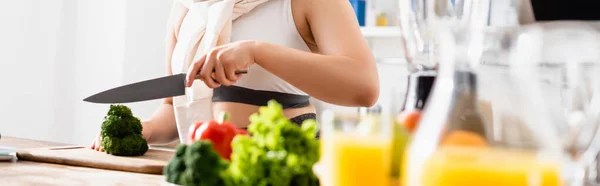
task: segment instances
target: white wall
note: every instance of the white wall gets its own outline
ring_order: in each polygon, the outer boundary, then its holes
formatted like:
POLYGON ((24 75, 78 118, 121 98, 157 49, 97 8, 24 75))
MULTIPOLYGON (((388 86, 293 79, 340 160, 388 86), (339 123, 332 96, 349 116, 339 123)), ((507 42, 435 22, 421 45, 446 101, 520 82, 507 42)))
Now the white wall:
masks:
MULTIPOLYGON (((4 136, 11 136, 34 139, 88 145, 99 131, 100 125, 109 105, 86 103, 81 99, 111 87, 164 75, 164 36, 171 0, 152 1, 134 0, 106 0, 102 1, 86 0, 20 0, 18 1, 0 1, 0 22, 3 26, 0 32, 0 83, 2 87, 0 98, 4 98, 3 104, 0 108, 0 133, 4 136)), ((404 76, 402 68, 379 64, 382 86, 395 85, 398 78, 404 76)), ((377 41, 373 46, 378 57, 396 57, 402 54, 396 52, 396 41, 377 41)), ((131 107, 135 115, 143 119, 149 117, 160 102, 159 100, 126 105, 131 107)))
POLYGON ((3 100, 3 104, 0 108, 0 132, 7 135, 17 135, 31 138, 64 140, 65 132, 56 130, 53 125, 55 118, 53 104, 55 96, 55 85, 54 66, 58 63, 56 54, 57 50, 55 46, 59 42, 57 37, 61 20, 59 15, 62 9, 62 1, 56 0, 51 2, 47 1, 0 1, 0 22, 3 26, 0 35, 0 72, 1 76, 0 81, 2 88, 0 96, 3 100))
MULTIPOLYGON (((19 1, 0 1, 0 21, 4 26, 0 33, 0 83, 5 91, 0 91, 0 97, 5 98, 4 105, 0 107, 0 133, 5 136, 14 136, 33 139, 82 144, 89 144, 98 131, 103 117, 108 109, 108 105, 93 104, 80 101, 84 98, 107 88, 164 74, 163 63, 164 27, 171 1, 109 0, 102 1, 84 0, 21 0, 19 1)), ((152 101, 138 104, 130 104, 136 115, 145 118, 151 114, 159 101, 152 101)))
MULTIPOLYGON (((77 54, 77 67, 76 71, 77 83, 75 106, 74 132, 70 143, 89 143, 98 132, 103 117, 108 110, 108 105, 87 103, 80 100, 88 96, 109 88, 164 75, 164 38, 166 22, 171 1, 112 0, 110 1, 84 1, 83 5, 78 6, 78 37, 77 54)), ((155 101, 127 104, 133 111, 136 116, 143 120, 149 117, 160 102, 155 101)))
MULTIPOLYGON (((126 21, 124 18, 127 6, 126 1, 114 0, 106 1, 72 1, 69 3, 76 3, 75 38, 75 57, 73 63, 75 66, 70 73, 76 78, 72 83, 74 96, 67 99, 72 104, 74 109, 71 113, 71 117, 73 117, 72 136, 71 142, 80 143, 90 143, 93 138, 99 131, 102 118, 108 110, 106 105, 101 105, 88 103, 81 101, 84 98, 105 89, 122 83, 125 41, 126 21)), ((63 117, 70 117, 66 115, 63 117)))
MULTIPOLYGON (((171 0, 150 1, 144 0, 127 0, 128 5, 127 10, 127 26, 125 38, 126 41, 123 68, 123 83, 130 83, 165 75, 164 48, 165 44, 164 40, 166 31, 166 25, 170 8, 172 3, 171 0)), ((155 101, 150 101, 131 104, 126 104, 134 110, 134 114, 142 118, 147 118, 152 114, 161 102, 159 100, 155 101)))

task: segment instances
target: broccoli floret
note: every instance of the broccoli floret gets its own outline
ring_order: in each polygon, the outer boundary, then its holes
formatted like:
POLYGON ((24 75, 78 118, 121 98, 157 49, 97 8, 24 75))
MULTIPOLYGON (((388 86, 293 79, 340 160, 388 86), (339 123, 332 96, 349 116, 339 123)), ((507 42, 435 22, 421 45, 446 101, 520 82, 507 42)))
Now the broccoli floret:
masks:
POLYGON ((179 144, 176 148, 176 151, 175 156, 178 157, 183 157, 186 151, 187 145, 183 144, 179 144))
POLYGON ((143 139, 141 135, 130 135, 123 138, 115 137, 103 137, 102 142, 102 146, 106 153, 121 156, 140 156, 144 154, 148 151, 148 147, 147 142, 143 139))
POLYGON ((181 183, 180 180, 181 174, 185 171, 186 167, 184 161, 184 155, 186 151, 187 145, 183 144, 179 144, 176 148, 175 155, 170 161, 163 169, 163 173, 166 177, 166 181, 170 183, 181 183))
POLYGON ((130 117, 134 117, 133 116, 131 109, 126 106, 122 105, 110 105, 110 108, 107 114, 107 115, 112 116, 130 117))
POLYGON ((109 136, 122 138, 128 135, 135 134, 141 134, 142 130, 141 122, 138 118, 132 117, 125 117, 110 115, 105 117, 105 119, 101 127, 101 133, 102 137, 109 136))
POLYGON ((229 162, 221 158, 213 149, 212 142, 204 140, 199 140, 190 145, 180 144, 177 148, 175 155, 169 162, 163 171, 167 182, 185 186, 205 186, 224 185, 224 170, 229 166, 229 162))
POLYGON ((166 180, 167 182, 172 183, 180 183, 180 178, 182 173, 186 168, 183 159, 179 158, 175 158, 166 166, 165 167, 163 171, 166 176, 167 174, 166 180))
POLYGON ((119 156, 140 156, 145 154, 148 150, 148 145, 146 141, 142 136, 142 128, 140 120, 132 115, 131 111, 128 107, 121 105, 111 105, 107 117, 106 115, 101 127, 101 133, 102 139, 101 143, 106 153, 119 156))

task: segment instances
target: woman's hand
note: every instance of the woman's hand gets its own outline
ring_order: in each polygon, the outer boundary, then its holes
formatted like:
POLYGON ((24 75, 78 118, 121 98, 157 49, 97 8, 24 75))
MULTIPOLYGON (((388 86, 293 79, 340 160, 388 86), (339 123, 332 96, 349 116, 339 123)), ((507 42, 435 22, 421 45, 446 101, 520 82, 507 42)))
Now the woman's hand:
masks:
POLYGON ((91 149, 98 151, 103 152, 104 150, 101 145, 101 140, 102 138, 100 134, 98 134, 93 142, 91 146, 91 149))
POLYGON ((197 73, 200 75, 200 79, 210 88, 216 88, 222 85, 229 86, 234 84, 242 76, 235 73, 236 71, 246 69, 251 65, 255 63, 254 56, 254 49, 257 41, 239 41, 221 46, 215 47, 198 61, 195 62, 191 65, 187 74, 187 86, 190 87, 193 83, 197 73))

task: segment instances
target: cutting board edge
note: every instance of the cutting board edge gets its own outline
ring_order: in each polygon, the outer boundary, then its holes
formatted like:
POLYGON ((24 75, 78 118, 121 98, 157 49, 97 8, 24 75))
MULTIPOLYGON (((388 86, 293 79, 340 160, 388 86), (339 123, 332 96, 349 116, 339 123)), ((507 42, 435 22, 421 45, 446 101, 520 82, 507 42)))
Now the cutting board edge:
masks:
POLYGON ((146 174, 163 175, 163 170, 166 165, 161 166, 157 165, 146 165, 133 168, 121 167, 115 167, 105 164, 100 163, 88 162, 85 164, 77 163, 76 161, 72 161, 68 159, 59 159, 51 157, 45 156, 36 156, 32 155, 29 151, 25 150, 17 150, 16 154, 19 161, 20 160, 31 161, 35 162, 46 163, 50 163, 60 165, 67 165, 72 166, 83 167, 108 170, 129 172, 146 174))

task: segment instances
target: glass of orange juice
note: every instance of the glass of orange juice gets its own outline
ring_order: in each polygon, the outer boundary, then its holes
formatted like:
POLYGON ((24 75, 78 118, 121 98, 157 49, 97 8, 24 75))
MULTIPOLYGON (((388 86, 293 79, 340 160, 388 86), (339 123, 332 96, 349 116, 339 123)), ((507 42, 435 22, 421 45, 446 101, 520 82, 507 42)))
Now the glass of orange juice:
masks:
POLYGON ((387 114, 375 113, 335 113, 331 111, 325 111, 322 116, 321 130, 322 155, 320 163, 323 169, 320 175, 321 184, 325 186, 364 186, 368 185, 377 186, 386 186, 392 184, 391 170, 393 138, 392 123, 387 114))

